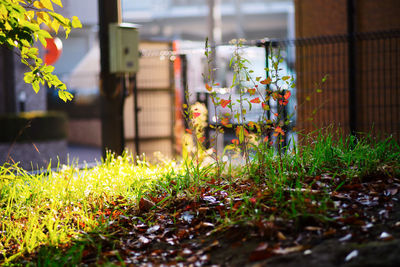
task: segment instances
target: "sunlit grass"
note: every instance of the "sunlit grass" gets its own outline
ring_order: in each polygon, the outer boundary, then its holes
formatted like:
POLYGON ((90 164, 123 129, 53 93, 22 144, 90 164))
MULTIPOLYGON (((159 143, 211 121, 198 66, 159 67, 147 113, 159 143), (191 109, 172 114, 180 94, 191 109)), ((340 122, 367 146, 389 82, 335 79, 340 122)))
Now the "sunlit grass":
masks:
POLYGON ((156 182, 176 167, 174 162, 153 166, 143 163, 133 164, 134 160, 129 154, 115 158, 110 154, 102 164, 94 168, 80 170, 71 166, 63 166, 59 171, 41 175, 31 175, 15 166, 0 166, 0 228, 1 232, 0 247, 0 252, 6 261, 10 261, 26 252, 31 253, 40 245, 46 245, 57 246, 78 237, 80 233, 91 231, 103 223, 136 208, 138 198, 145 193, 152 190, 156 182))
MULTIPOLYGON (((134 159, 131 154, 115 157, 109 154, 105 160, 96 167, 79 169, 73 166, 62 166, 56 171, 49 170, 38 175, 32 175, 14 165, 0 167, 0 262, 10 262, 24 255, 38 251, 39 247, 61 248, 65 244, 76 242, 91 232, 107 233, 108 226, 122 216, 128 218, 138 214, 139 202, 142 198, 153 199, 159 207, 168 209, 180 201, 187 203, 200 203, 206 197, 215 196, 224 206, 223 210, 207 215, 208 220, 216 224, 219 229, 227 225, 264 220, 272 220, 278 217, 296 222, 305 217, 311 217, 320 222, 328 221, 328 212, 334 208, 329 193, 354 180, 361 180, 372 176, 389 177, 399 175, 400 149, 398 144, 391 138, 380 141, 368 136, 356 140, 351 136, 334 135, 329 132, 320 132, 316 137, 307 139, 303 143, 279 157, 273 147, 260 147, 247 169, 240 165, 225 164, 220 172, 215 164, 201 165, 189 160, 178 163, 171 161, 162 161, 154 165, 134 159), (329 177, 329 182, 319 182, 320 176, 329 177)), ((139 219, 151 225, 152 215, 139 219)))

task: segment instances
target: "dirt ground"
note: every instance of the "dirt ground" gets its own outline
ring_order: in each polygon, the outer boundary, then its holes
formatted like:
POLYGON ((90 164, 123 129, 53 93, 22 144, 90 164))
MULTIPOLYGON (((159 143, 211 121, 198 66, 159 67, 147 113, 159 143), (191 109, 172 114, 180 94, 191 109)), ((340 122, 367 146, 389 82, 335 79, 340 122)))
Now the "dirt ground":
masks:
POLYGON ((194 220, 182 221, 181 225, 175 228, 178 222, 170 223, 174 228, 168 229, 169 223, 164 221, 164 215, 160 215, 159 224, 150 227, 143 225, 135 229, 142 233, 129 240, 124 236, 119 237, 125 251, 123 258, 128 266, 292 266, 400 266, 400 203, 399 184, 397 179, 393 180, 379 180, 371 183, 367 182, 360 185, 351 186, 333 197, 337 201, 339 206, 337 220, 323 224, 311 218, 306 218, 296 223, 277 219, 273 222, 266 220, 244 224, 217 228, 211 223, 194 220), (376 192, 380 188, 382 192, 376 192))

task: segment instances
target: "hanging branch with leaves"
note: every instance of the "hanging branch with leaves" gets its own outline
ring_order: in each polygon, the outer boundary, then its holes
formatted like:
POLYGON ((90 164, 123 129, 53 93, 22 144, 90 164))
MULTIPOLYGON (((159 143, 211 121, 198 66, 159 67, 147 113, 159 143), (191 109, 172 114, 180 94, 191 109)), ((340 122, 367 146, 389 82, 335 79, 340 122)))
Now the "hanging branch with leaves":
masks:
POLYGON ((9 47, 11 50, 16 48, 22 63, 28 66, 30 70, 25 73, 24 81, 32 85, 33 90, 37 93, 40 89, 40 85, 47 84, 48 87, 56 89, 60 98, 65 102, 72 99, 72 94, 68 92, 66 86, 57 76, 53 74, 54 66, 44 64, 43 60, 39 56, 39 50, 35 45, 38 40, 41 43, 46 47, 46 39, 52 37, 46 28, 57 34, 61 27, 65 33, 65 38, 67 38, 72 28, 81 28, 82 24, 78 18, 74 16, 69 19, 54 11, 53 4, 63 7, 61 0, 41 0, 37 1, 29 0, 0 0, 0 45, 9 47))

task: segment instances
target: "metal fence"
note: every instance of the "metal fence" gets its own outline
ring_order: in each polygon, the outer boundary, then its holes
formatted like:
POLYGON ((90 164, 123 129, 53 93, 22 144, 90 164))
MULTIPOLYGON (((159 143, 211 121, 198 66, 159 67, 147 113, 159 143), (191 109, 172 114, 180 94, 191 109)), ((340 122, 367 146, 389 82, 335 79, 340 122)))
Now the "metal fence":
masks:
MULTIPOLYGON (((246 47, 252 54, 252 61, 255 73, 266 75, 264 68, 270 64, 270 55, 279 49, 284 59, 284 69, 296 78, 296 86, 292 92, 293 101, 289 107, 288 113, 296 112, 292 125, 306 133, 332 124, 343 129, 345 133, 370 132, 375 135, 381 134, 394 136, 400 142, 400 30, 387 32, 359 33, 352 36, 342 35, 290 40, 278 40, 248 43, 246 47), (322 83, 322 79, 327 76, 326 82, 322 83)), ((184 127, 181 117, 181 105, 185 98, 184 89, 188 89, 194 98, 208 104, 209 116, 209 123, 213 123, 211 101, 207 101, 206 92, 202 75, 206 70, 203 65, 207 61, 204 57, 204 51, 201 46, 194 49, 184 49, 171 51, 171 44, 159 44, 149 42, 142 50, 141 70, 138 74, 139 108, 139 137, 146 151, 161 149, 165 154, 173 154, 178 151, 181 140, 179 133, 183 131, 184 127), (160 143, 168 141, 168 145, 160 143)), ((220 69, 224 69, 225 80, 219 81, 223 87, 229 88, 228 80, 233 71, 229 67, 229 56, 232 49, 224 45, 218 53, 220 69)), ((126 101, 126 112, 125 135, 127 143, 135 141, 131 99, 126 101)), ((235 135, 227 133, 226 142, 235 135)), ((87 115, 93 113, 80 111, 78 115, 82 113, 87 115)), ((97 117, 97 109, 92 116, 97 117)))
POLYGON ((392 135, 400 142, 400 75, 399 71, 400 53, 400 30, 395 31, 383 32, 358 33, 353 36, 342 35, 332 36, 324 36, 306 39, 286 40, 279 40, 261 43, 265 47, 278 47, 288 55, 289 65, 294 69, 296 78, 297 114, 296 127, 307 132, 332 124, 343 129, 346 133, 370 132, 375 135, 392 135), (327 76, 326 82, 322 83, 322 78, 327 76))

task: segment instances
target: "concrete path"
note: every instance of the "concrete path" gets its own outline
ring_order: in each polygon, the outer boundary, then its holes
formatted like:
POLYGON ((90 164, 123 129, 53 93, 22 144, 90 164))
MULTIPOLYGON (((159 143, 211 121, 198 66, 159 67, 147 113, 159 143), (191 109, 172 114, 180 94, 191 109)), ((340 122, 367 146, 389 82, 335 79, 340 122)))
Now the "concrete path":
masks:
POLYGON ((68 153, 69 162, 72 163, 77 163, 82 164, 86 162, 87 163, 92 163, 101 162, 101 157, 102 155, 101 148, 88 146, 72 145, 68 145, 67 153, 68 153))

